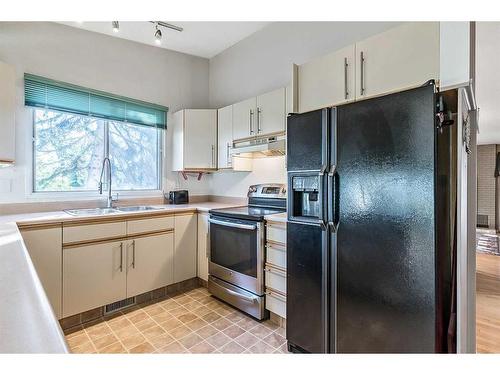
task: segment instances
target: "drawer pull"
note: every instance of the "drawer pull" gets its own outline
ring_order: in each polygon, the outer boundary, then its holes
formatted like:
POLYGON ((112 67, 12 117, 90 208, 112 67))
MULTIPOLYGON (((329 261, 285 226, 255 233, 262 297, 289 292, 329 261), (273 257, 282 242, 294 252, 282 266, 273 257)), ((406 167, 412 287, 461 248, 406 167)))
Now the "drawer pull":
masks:
POLYGON ((286 272, 273 267, 266 267, 265 270, 267 272, 278 275, 279 276, 287 278, 286 277, 286 272))
POLYGON ((277 299, 283 302, 286 302, 286 298, 283 296, 277 293, 271 292, 273 291, 266 290, 265 294, 272 297, 277 299))
POLYGON ((268 242, 266 246, 267 248, 277 250, 283 252, 287 253, 286 252, 286 247, 284 246, 277 246, 272 244, 268 242))

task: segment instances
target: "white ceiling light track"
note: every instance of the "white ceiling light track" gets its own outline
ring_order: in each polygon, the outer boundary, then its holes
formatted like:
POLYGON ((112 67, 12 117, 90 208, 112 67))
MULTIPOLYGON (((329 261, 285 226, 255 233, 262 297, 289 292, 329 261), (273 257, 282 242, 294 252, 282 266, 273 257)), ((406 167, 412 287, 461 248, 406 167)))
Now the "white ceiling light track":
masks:
MULTIPOLYGON (((155 32, 154 33, 155 43, 159 45, 161 44, 163 35, 161 30, 160 27, 170 29, 175 31, 182 32, 183 28, 179 26, 162 21, 148 21, 153 24, 154 24, 155 29, 154 27, 155 32)), ((120 29, 120 26, 119 21, 112 21, 112 28, 113 32, 118 33, 120 29)))

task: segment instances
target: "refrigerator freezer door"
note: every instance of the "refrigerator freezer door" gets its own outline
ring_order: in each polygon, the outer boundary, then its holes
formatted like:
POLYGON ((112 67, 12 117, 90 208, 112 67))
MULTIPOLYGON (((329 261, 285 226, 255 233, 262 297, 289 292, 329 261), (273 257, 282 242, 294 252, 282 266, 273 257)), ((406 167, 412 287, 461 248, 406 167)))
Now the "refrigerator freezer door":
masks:
POLYGON ((434 186, 435 162, 434 86, 427 86, 408 91, 338 107, 337 128, 337 156, 339 220, 336 236, 337 252, 337 353, 365 353, 434 352, 436 339, 435 204, 434 186))
POLYGON ((325 171, 328 166, 328 155, 327 136, 329 116, 329 111, 326 109, 306 113, 290 115, 287 121, 287 169, 289 172, 294 171, 325 171))
POLYGON ((327 297, 328 283, 328 239, 327 230, 324 226, 303 224, 287 222, 287 338, 289 346, 299 351, 314 353, 328 353, 328 315, 327 308, 328 301, 327 297))

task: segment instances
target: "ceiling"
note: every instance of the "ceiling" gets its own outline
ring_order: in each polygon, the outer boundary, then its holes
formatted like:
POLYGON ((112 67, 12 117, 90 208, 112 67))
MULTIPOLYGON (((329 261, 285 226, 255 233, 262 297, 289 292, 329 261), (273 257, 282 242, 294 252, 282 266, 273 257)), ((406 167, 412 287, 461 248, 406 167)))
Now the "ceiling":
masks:
POLYGON ((476 25, 476 97, 479 110, 479 125, 478 144, 500 144, 500 67, 499 63, 500 49, 500 22, 478 22, 476 25))
POLYGON ((214 56, 255 32, 270 24, 270 22, 182 22, 164 21, 185 28, 182 32, 164 28, 161 28, 163 36, 161 45, 159 46, 154 43, 154 35, 155 29, 153 24, 147 21, 141 22, 119 22, 120 26, 118 33, 113 32, 111 22, 59 22, 66 25, 95 32, 101 33, 142 43, 189 54, 206 58, 210 58, 214 56))

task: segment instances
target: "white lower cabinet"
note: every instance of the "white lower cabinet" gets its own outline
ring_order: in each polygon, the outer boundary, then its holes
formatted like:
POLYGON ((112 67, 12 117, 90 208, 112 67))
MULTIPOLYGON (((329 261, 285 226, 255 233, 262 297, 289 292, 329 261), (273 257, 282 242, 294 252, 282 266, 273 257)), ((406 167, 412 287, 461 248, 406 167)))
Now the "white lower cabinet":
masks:
POLYGON ((54 227, 42 229, 31 229, 21 230, 22 237, 30 256, 41 283, 50 302, 57 318, 61 318, 62 314, 62 271, 61 267, 62 261, 62 227, 59 225, 54 227))
POLYGON ((127 242, 127 297, 132 297, 173 283, 173 266, 174 244, 174 232, 160 234, 150 235, 133 239, 127 242))
POLYGON ((286 268, 287 264, 286 253, 286 223, 279 221, 267 221, 266 226, 266 259, 265 270, 266 304, 266 309, 286 319, 286 293, 287 279, 286 268))
POLYGON ((175 216, 175 228, 174 235, 175 239, 174 258, 174 283, 180 282, 192 278, 196 277, 197 273, 197 217, 196 213, 192 213, 188 214, 180 214, 175 216))
POLYGON ((209 237, 209 225, 208 221, 209 215, 208 213, 202 213, 198 215, 198 227, 197 266, 197 276, 204 281, 208 281, 208 277, 209 245, 210 238, 209 237))
POLYGON ((281 293, 276 292, 266 288, 266 309, 286 319, 286 296, 281 293))
MULTIPOLYGON (((197 276, 198 217, 196 213, 190 212, 171 216, 131 220, 123 222, 78 225, 74 223, 63 229, 48 229, 36 234, 40 231, 26 231, 25 238, 28 247, 33 249, 34 264, 39 263, 39 271, 42 281, 46 278, 47 290, 53 292, 53 305, 58 317, 67 317, 192 278, 197 276), (37 260, 43 251, 48 255, 37 260), (57 258, 57 248, 59 248, 59 262, 57 258)), ((207 279, 208 264, 205 256, 204 266, 200 265, 200 271, 205 273, 200 277, 207 279)), ((203 231, 208 231, 207 214, 201 218, 203 231)))
POLYGON ((127 241, 114 241, 63 248, 63 318, 126 298, 127 275, 126 268, 126 249, 127 241))
POLYGON ((265 271, 265 284, 266 288, 270 288, 276 291, 286 295, 286 270, 280 269, 276 267, 266 264, 265 271))

